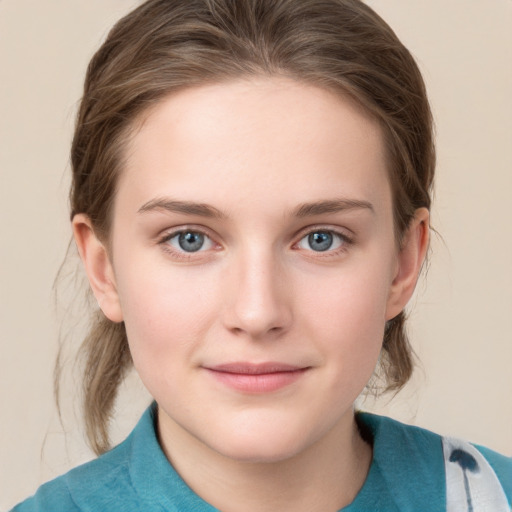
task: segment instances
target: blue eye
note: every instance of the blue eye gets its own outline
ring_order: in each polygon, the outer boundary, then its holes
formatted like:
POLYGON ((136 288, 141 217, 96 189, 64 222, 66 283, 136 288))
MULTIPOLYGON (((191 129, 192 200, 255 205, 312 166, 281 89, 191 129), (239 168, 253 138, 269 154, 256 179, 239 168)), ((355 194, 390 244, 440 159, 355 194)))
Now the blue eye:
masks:
POLYGON ((323 252, 340 248, 343 245, 349 241, 343 236, 332 231, 324 230, 318 230, 309 233, 300 240, 297 246, 302 249, 311 250, 317 252, 323 252))
POLYGON ((211 249, 214 245, 211 239, 203 233, 195 231, 183 231, 175 234, 168 238, 167 243, 175 249, 189 253, 199 252, 199 251, 211 249))

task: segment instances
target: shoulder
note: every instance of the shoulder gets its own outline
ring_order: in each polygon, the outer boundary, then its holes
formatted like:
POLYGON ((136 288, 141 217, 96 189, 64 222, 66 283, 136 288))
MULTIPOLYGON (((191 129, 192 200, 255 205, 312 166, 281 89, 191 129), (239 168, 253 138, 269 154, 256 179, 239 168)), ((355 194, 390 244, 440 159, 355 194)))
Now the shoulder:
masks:
POLYGON ((74 469, 62 476, 40 487, 35 495, 14 508, 12 512, 127 512, 136 511, 153 512, 165 510, 169 512, 181 512, 185 510, 193 510, 197 512, 212 512, 216 510, 194 493, 180 477, 169 462, 159 445, 156 430, 157 407, 154 402, 146 411, 135 428, 124 442, 95 460, 74 469))
POLYGON ((34 495, 15 507, 11 512, 59 512, 123 510, 150 510, 142 502, 137 486, 133 484, 133 472, 141 458, 141 454, 154 459, 159 448, 154 429, 155 406, 147 409, 130 435, 120 444, 96 459, 75 468, 63 475, 41 486, 34 495))
POLYGON ((130 437, 127 440, 112 450, 92 461, 80 466, 57 478, 41 486, 37 491, 35 495, 15 507, 11 512, 66 512, 104 510, 111 510, 113 504, 119 505, 130 499, 132 504, 138 502, 131 483, 128 463, 130 448, 130 437))
POLYGON ((497 476, 504 490, 510 504, 512 505, 512 458, 498 453, 488 448, 477 445, 474 445, 487 461, 497 476))
MULTIPOLYGON (((459 461, 452 457, 454 452, 466 452, 479 463, 481 468, 495 481, 508 502, 508 508, 512 502, 512 458, 497 453, 481 446, 476 446, 461 440, 445 437, 419 427, 408 425, 386 417, 363 413, 357 413, 358 423, 363 435, 367 435, 374 445, 374 456, 390 487, 396 487, 399 495, 399 488, 403 488, 403 482, 407 481, 409 485, 415 482, 415 492, 419 500, 428 498, 428 494, 436 490, 443 495, 443 501, 450 502, 450 478, 454 475, 464 484, 464 469, 459 461), (448 489, 448 496, 444 495, 448 489)), ((480 485, 481 475, 475 475, 475 485, 480 485)))
POLYGON ((386 488, 392 497, 397 510, 421 510, 425 503, 430 503, 432 512, 444 510, 445 498, 444 460, 441 436, 425 429, 404 424, 388 417, 365 413, 358 413, 356 418, 362 434, 373 446, 373 459, 372 464, 382 480, 382 487, 386 488))

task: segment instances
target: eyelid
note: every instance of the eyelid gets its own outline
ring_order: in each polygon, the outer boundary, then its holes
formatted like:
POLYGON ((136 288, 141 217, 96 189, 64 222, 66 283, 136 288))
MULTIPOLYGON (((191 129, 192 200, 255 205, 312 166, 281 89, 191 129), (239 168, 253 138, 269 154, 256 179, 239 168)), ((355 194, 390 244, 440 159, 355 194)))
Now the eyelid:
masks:
POLYGON ((305 236, 315 232, 323 231, 324 232, 329 232, 340 236, 348 241, 353 241, 354 239, 355 233, 351 230, 347 228, 323 224, 316 225, 311 225, 301 229, 297 233, 293 238, 298 241, 305 237, 305 236))
POLYGON ((335 227, 331 225, 318 225, 308 226, 300 230, 294 238, 295 242, 291 245, 293 249, 302 250, 313 253, 318 257, 326 257, 346 251, 348 246, 352 245, 355 241, 354 236, 355 235, 353 231, 347 228, 335 227), (330 233, 341 238, 343 244, 339 247, 334 249, 328 249, 325 251, 317 251, 297 248, 298 244, 306 237, 315 232, 325 232, 330 233))
POLYGON ((186 230, 184 231, 180 231, 171 235, 172 236, 167 237, 166 241, 172 248, 178 252, 193 253, 205 252, 206 251, 213 248, 214 242, 209 236, 199 232, 190 230, 186 230), (202 244, 198 250, 192 251, 187 251, 180 247, 181 236, 185 234, 189 234, 200 235, 202 244), (178 247, 173 243, 176 239, 178 243, 178 247))
POLYGON ((156 243, 161 246, 168 253, 177 259, 188 260, 204 257, 211 251, 220 249, 222 246, 216 240, 217 237, 212 234, 210 230, 202 226, 194 225, 180 225, 163 231, 156 239, 156 243), (205 250, 201 250, 193 252, 189 252, 175 248, 168 243, 172 239, 182 233, 186 233, 187 232, 198 233, 209 239, 213 246, 213 247, 205 250))
POLYGON ((157 236, 158 241, 168 240, 177 235, 181 233, 188 232, 192 232, 199 233, 208 237, 212 238, 209 230, 203 227, 195 225, 182 225, 166 229, 157 236))
MULTIPOLYGON (((211 230, 201 225, 186 224, 166 229, 156 238, 156 243, 162 246, 166 252, 171 253, 178 258, 188 260, 203 257, 213 250, 218 250, 223 247, 217 240, 218 236, 212 234, 211 230), (200 233, 209 239, 214 246, 213 249, 201 250, 194 252, 189 252, 178 250, 166 243, 171 239, 179 234, 187 231, 200 233)), ((318 257, 326 257, 346 251, 348 246, 352 245, 355 241, 354 239, 355 233, 348 228, 322 224, 312 225, 302 228, 293 238, 292 249, 297 249, 298 243, 311 233, 322 231, 331 233, 341 238, 343 242, 341 246, 335 249, 329 249, 323 252, 310 250, 306 251, 313 253, 318 257)))

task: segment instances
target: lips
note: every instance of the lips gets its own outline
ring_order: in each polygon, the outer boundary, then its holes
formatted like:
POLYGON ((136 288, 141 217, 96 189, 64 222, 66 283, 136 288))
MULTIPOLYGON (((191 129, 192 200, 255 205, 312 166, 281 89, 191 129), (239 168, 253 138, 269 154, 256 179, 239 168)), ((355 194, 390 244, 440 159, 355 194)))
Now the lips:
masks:
POLYGON ((224 385, 234 390, 249 393, 266 393, 276 391, 292 384, 298 380, 305 374, 309 367, 302 367, 276 362, 268 362, 255 364, 244 362, 235 362, 217 365, 205 368, 214 379, 224 385))
POLYGON ((274 373, 285 372, 291 372, 303 369, 302 367, 292 365, 275 362, 268 362, 256 364, 252 363, 236 362, 218 365, 208 368, 213 371, 216 371, 228 373, 252 375, 257 375, 274 373))

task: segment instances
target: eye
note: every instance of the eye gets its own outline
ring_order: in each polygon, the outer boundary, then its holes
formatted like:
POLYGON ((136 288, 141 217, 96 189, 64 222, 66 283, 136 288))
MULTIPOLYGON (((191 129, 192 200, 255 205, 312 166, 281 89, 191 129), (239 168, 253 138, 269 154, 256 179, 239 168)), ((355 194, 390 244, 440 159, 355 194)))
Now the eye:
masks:
POLYGON ((170 245, 174 250, 191 253, 208 250, 214 247, 213 241, 205 234, 197 231, 185 230, 172 234, 165 239, 164 242, 170 245))
POLYGON ((301 249, 310 250, 317 252, 323 252, 335 250, 340 248, 344 245, 350 243, 350 240, 345 236, 330 230, 316 230, 309 233, 298 242, 297 247, 301 249))

